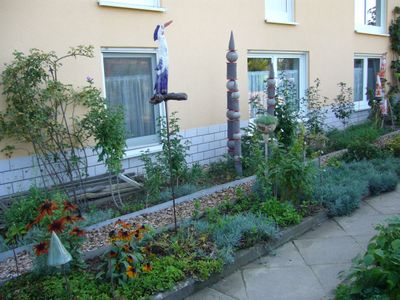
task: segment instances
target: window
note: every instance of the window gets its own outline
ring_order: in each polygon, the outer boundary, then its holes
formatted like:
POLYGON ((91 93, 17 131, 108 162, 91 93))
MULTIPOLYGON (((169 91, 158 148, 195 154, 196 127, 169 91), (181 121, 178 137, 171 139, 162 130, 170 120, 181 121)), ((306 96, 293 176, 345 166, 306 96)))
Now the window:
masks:
POLYGON ((265 0, 266 18, 267 22, 288 23, 293 23, 294 21, 294 0, 265 0))
POLYGON ((386 34, 387 31, 386 26, 386 0, 355 0, 355 28, 357 32, 365 33, 378 34, 386 34))
POLYGON ((358 110, 368 109, 368 91, 375 93, 377 75, 380 69, 380 56, 363 56, 357 55, 354 60, 354 101, 355 109, 358 110))
POLYGON ((108 6, 119 7, 136 9, 149 10, 161 11, 165 11, 165 9, 160 6, 160 0, 98 0, 99 5, 104 6, 108 6))
MULTIPOLYGON (((300 109, 299 99, 305 96, 305 91, 307 86, 306 63, 306 54, 302 53, 276 53, 250 52, 248 58, 248 83, 249 99, 255 99, 257 96, 264 104, 266 100, 265 90, 266 88, 266 81, 273 65, 275 76, 277 78, 285 77, 293 83, 295 95, 294 96, 295 105, 300 109)), ((250 117, 254 118, 256 112, 253 105, 250 102, 250 117)), ((279 81, 278 79, 277 85, 279 85, 279 81)))
POLYGON ((149 101, 153 93, 154 83, 154 72, 156 61, 156 56, 155 51, 143 50, 143 52, 123 49, 109 50, 103 50, 103 58, 106 102, 112 107, 122 106, 125 113, 125 126, 127 137, 127 144, 128 148, 136 148, 159 143, 159 137, 157 134, 157 119, 160 115, 159 105, 155 106, 151 105, 149 101))

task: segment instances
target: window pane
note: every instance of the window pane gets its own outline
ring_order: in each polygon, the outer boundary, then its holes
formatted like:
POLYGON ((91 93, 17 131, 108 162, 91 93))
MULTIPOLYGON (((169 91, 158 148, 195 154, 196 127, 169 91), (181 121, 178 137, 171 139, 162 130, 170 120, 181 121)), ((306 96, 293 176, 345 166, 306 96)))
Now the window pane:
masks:
POLYGON ((272 66, 271 63, 271 58, 248 58, 248 82, 249 98, 251 110, 250 113, 251 117, 255 117, 257 111, 256 107, 258 103, 263 104, 266 100, 266 96, 265 92, 266 86, 266 80, 268 77, 272 66))
POLYGON ((380 59, 378 58, 369 58, 368 61, 368 68, 367 87, 367 91, 373 91, 373 93, 375 93, 376 85, 376 78, 378 73, 380 69, 380 59))
POLYGON ((363 99, 364 88, 363 87, 363 82, 364 66, 363 59, 355 59, 354 62, 354 101, 362 101, 363 99))
POLYGON ((287 0, 269 0, 268 3, 268 7, 270 10, 284 12, 288 12, 287 0))
POLYGON ((156 134, 155 117, 154 106, 148 102, 151 97, 153 92, 153 80, 152 75, 154 68, 155 56, 139 57, 127 56, 121 55, 121 57, 104 57, 104 63, 105 73, 106 95, 108 103, 112 106, 122 105, 125 113, 126 128, 127 138, 131 138, 152 135, 156 134))
POLYGON ((365 14, 364 12, 365 18, 364 22, 366 25, 377 26, 381 26, 382 4, 382 0, 365 0, 365 14))
MULTIPOLYGON (((299 58, 278 58, 278 63, 277 67, 278 73, 278 77, 284 77, 288 79, 293 83, 295 90, 295 99, 299 100, 298 99, 300 94, 300 84, 299 80, 300 70, 300 62, 299 58)), ((296 106, 299 107, 299 103, 296 103, 296 106)))

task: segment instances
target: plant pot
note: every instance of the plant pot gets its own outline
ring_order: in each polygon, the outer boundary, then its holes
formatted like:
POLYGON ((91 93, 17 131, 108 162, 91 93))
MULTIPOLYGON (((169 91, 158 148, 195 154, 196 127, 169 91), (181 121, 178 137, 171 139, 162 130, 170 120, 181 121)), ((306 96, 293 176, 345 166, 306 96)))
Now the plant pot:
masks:
POLYGON ((277 124, 271 124, 267 125, 261 124, 257 124, 258 129, 264 134, 269 134, 273 132, 276 128, 277 124))

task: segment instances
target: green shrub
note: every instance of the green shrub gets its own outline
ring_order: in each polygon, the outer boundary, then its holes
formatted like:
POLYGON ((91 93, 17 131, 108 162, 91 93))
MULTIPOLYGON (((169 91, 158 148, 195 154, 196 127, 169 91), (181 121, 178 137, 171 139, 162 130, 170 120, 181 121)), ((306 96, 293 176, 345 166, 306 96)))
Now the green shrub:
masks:
POLYGON ((52 199, 57 203, 61 205, 63 201, 67 199, 64 194, 57 192, 49 192, 35 188, 31 188, 29 191, 27 196, 23 196, 13 201, 9 208, 5 209, 2 213, 2 218, 6 227, 9 228, 14 225, 17 227, 24 227, 35 219, 36 215, 37 208, 47 199, 52 199))
POLYGON ((348 151, 344 156, 344 160, 349 162, 354 161, 368 160, 380 158, 384 157, 388 154, 375 145, 367 142, 356 141, 358 142, 351 143, 348 147, 348 151))
MULTIPOLYGON (((23 275, 18 278, 8 282, 4 286, 0 287, 0 299, 11 300, 15 299, 22 300, 47 299, 52 300, 68 300, 72 298, 67 294, 65 289, 64 278, 59 274, 51 276, 36 276, 32 274, 23 275)), ((70 288, 75 297, 80 300, 93 299, 105 300, 112 299, 109 287, 104 283, 95 279, 94 275, 88 272, 72 272, 68 277, 70 288)))
POLYGON ((276 225, 270 220, 262 216, 258 216, 251 213, 242 213, 231 216, 228 215, 220 217, 214 222, 210 223, 206 221, 199 221, 194 223, 195 228, 200 232, 206 233, 210 235, 212 240, 214 241, 218 248, 218 255, 225 263, 229 263, 233 262, 233 258, 234 250, 240 247, 249 246, 257 242, 264 241, 273 237, 274 237, 277 232, 276 225))
POLYGON ((382 193, 391 191, 395 190, 398 182, 398 179, 397 174, 391 171, 381 172, 376 172, 375 174, 371 174, 370 178, 369 179, 369 188, 371 195, 378 195, 382 193))
POLYGON ((397 135, 397 136, 388 142, 385 148, 386 149, 392 153, 395 157, 400 157, 400 135, 397 135))
POLYGON ((337 167, 328 167, 320 172, 320 176, 314 181, 314 187, 313 200, 321 203, 327 207, 331 216, 343 215, 347 215, 353 212, 359 205, 362 198, 370 193, 375 195, 395 189, 399 178, 400 170, 400 159, 388 158, 386 159, 379 159, 367 161, 354 162, 341 165, 337 167))
POLYGON ((368 122, 366 123, 350 126, 344 130, 335 129, 328 133, 329 142, 327 147, 329 152, 332 151, 348 148, 348 146, 355 143, 360 142, 370 143, 374 141, 381 135, 387 131, 384 129, 380 129, 373 127, 371 123, 368 122))
POLYGON ((274 198, 261 203, 258 211, 263 214, 264 214, 271 219, 275 221, 278 226, 285 227, 297 224, 301 222, 302 217, 290 202, 280 202, 274 198))
POLYGON ((371 241, 368 246, 367 252, 355 262, 347 278, 351 283, 340 285, 336 291, 336 299, 341 300, 384 299, 397 299, 400 294, 400 271, 399 267, 400 239, 400 219, 399 217, 390 220, 386 226, 382 225, 377 226, 378 233, 371 241))

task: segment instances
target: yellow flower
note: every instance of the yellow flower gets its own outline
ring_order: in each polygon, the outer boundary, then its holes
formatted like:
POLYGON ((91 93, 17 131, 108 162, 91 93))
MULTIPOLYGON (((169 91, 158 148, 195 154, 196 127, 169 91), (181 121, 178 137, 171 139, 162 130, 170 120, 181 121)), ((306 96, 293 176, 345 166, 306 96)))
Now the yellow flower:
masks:
POLYGON ((133 278, 137 277, 137 273, 135 268, 131 266, 128 266, 126 273, 126 274, 128 277, 129 278, 133 278))

